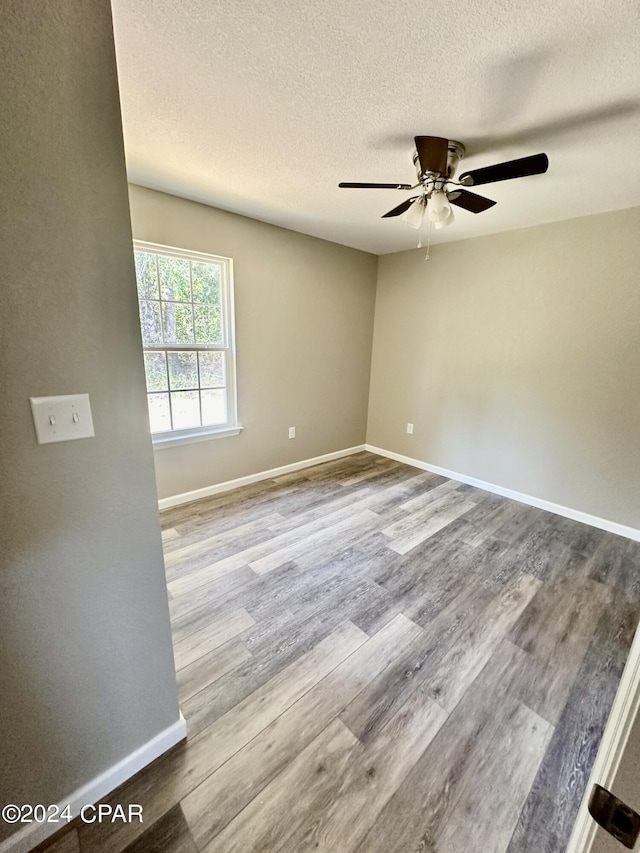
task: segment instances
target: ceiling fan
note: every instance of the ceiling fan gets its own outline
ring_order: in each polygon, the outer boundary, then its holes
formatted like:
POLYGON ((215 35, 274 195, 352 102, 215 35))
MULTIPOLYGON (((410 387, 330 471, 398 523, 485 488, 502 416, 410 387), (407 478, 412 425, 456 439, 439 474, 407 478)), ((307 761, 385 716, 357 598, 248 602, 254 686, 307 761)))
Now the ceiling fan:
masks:
POLYGON ((464 157, 465 149, 462 143, 439 137, 417 136, 415 140, 416 150, 412 158, 419 179, 417 184, 364 183, 344 182, 338 184, 342 188, 377 188, 407 190, 419 189, 419 193, 384 214, 382 218, 394 217, 404 214, 403 219, 413 228, 419 229, 426 213, 437 229, 448 226, 453 220, 452 204, 475 214, 480 213, 494 206, 496 202, 463 188, 545 173, 548 168, 548 156, 543 153, 509 161, 463 173, 457 181, 453 179, 459 161, 464 157))

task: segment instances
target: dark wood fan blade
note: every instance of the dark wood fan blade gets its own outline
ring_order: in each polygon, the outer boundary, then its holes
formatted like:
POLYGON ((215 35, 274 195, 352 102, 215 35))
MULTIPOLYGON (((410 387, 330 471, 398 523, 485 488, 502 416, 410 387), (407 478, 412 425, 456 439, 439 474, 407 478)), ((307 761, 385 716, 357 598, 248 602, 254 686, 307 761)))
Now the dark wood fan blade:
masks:
POLYGON ((342 182, 337 185, 341 188, 376 188, 393 189, 408 190, 412 188, 409 184, 376 183, 375 183, 342 182))
POLYGON ((443 175, 447 175, 448 140, 440 137, 419 136, 414 138, 420 164, 422 172, 431 172, 443 175))
POLYGON ((548 168, 548 158, 546 154, 542 153, 470 171, 462 174, 459 180, 466 185, 473 186, 545 173, 548 168))
POLYGON ((474 193, 471 193, 465 190, 457 190, 448 196, 450 203, 455 205, 475 214, 482 212, 494 206, 496 202, 474 193))
POLYGON ((399 205, 386 213, 380 218, 394 217, 400 215, 406 211, 416 199, 418 197, 413 197, 403 202, 399 205))

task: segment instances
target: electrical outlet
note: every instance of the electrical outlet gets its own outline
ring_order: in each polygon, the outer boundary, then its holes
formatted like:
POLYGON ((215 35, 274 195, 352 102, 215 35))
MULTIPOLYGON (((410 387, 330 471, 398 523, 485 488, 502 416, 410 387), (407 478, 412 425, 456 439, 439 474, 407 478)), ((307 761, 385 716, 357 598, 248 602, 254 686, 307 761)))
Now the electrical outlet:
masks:
POLYGON ((296 428, 297 427, 293 426, 288 428, 290 429, 289 430, 288 435, 289 439, 295 439, 296 435, 296 428))
POLYGON ((407 434, 408 434, 412 435, 414 431, 414 427, 413 423, 407 423, 407 434))

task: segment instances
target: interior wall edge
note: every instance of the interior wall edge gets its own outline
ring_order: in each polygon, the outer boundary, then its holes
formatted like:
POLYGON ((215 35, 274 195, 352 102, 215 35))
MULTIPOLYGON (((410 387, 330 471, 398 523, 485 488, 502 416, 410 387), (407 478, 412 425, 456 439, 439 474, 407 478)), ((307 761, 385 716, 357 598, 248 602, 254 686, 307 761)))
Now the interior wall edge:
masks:
POLYGON ((410 457, 369 444, 365 444, 365 449, 370 452, 464 483, 555 514, 616 534, 635 541, 640 541, 640 529, 634 528, 609 519, 596 516, 571 507, 563 506, 544 499, 522 493, 504 486, 484 481, 474 477, 447 469, 410 457))
POLYGON ((198 489, 160 499, 158 503, 160 511, 166 509, 231 490, 263 480, 270 479, 288 473, 351 455, 366 450, 364 444, 291 463, 271 469, 258 472, 235 479, 214 484, 198 489))
MULTIPOLYGON (((59 813, 69 805, 72 817, 77 817, 84 805, 95 804, 99 802, 121 785, 187 737, 187 725, 184 717, 180 711, 179 719, 111 767, 62 799, 57 805, 59 813)), ((26 824, 17 832, 0 843, 0 853, 28 853, 31 849, 59 831, 65 824, 44 821, 26 824)))

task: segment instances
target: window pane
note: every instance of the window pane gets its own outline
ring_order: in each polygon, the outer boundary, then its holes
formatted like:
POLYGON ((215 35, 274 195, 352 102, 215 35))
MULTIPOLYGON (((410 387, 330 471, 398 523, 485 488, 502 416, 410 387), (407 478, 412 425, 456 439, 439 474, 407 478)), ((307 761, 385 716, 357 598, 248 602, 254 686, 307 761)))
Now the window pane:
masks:
POLYGON ((217 264, 193 262, 192 266, 193 302, 212 303, 219 303, 221 290, 221 267, 217 264))
POLYGON ((169 352, 167 354, 169 369, 170 390, 198 389, 198 377, 197 356, 197 352, 169 352))
POLYGON ((140 318, 143 344, 150 345, 158 344, 162 342, 162 335, 160 319, 160 303, 154 301, 140 300, 140 318))
POLYGON ((193 343, 193 322, 191 305, 183 305, 169 302, 167 303, 162 303, 163 317, 164 339, 166 343, 193 343))
POLYGON ((200 426, 200 414, 199 395, 198 391, 171 392, 171 402, 173 418, 173 429, 179 429, 200 426))
POLYGON ((165 355, 163 352, 146 352, 144 357, 147 391, 151 392, 167 390, 167 373, 165 355))
POLYGON ((222 333, 221 310, 219 307, 213 307, 202 305, 194 305, 194 315, 196 338, 196 343, 201 343, 222 344, 222 333))
POLYGON ((202 425, 213 425, 225 423, 227 421, 226 402, 226 392, 222 389, 216 390, 205 390, 201 391, 202 410, 202 425))
POLYGON ((148 394, 148 398, 149 416, 151 432, 153 433, 172 430, 171 423, 168 393, 155 393, 153 394, 148 394))
POLYGON ((157 276, 156 259, 154 254, 139 252, 135 252, 135 267, 138 293, 140 298, 159 299, 159 292, 157 276))
POLYGON ((225 372, 224 353, 220 352, 199 352, 200 372, 200 387, 216 387, 225 385, 225 372))
POLYGON ((191 300, 191 294, 189 268, 189 261, 185 259, 159 256, 158 261, 160 276, 160 282, 163 300, 190 302, 191 300))

